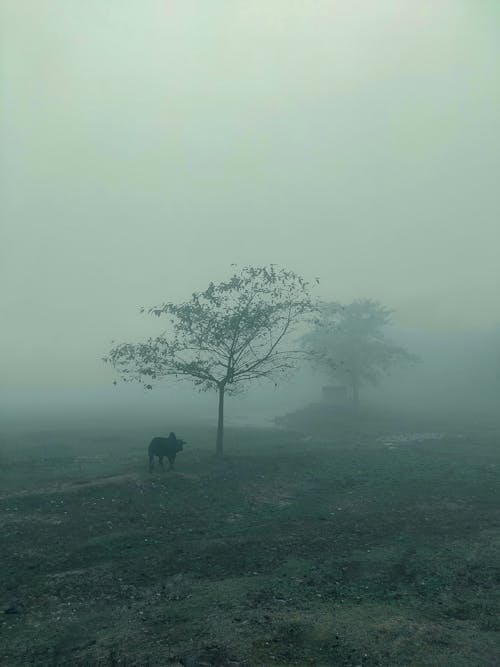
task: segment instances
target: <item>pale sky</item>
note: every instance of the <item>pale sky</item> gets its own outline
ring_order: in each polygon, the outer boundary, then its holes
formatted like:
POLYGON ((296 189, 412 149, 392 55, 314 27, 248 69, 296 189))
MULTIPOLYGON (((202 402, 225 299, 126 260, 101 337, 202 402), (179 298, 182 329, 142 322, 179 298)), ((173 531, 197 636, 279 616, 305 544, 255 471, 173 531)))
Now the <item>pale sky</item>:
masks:
POLYGON ((416 328, 445 330, 489 327, 500 320, 500 11, 490 0, 56 0, 3 0, 0 6, 1 54, 0 307, 0 386, 84 386, 108 383, 114 374, 100 362, 113 340, 136 340, 160 325, 140 315, 137 308, 183 298, 230 274, 230 263, 262 265, 272 262, 321 281, 318 296, 343 301, 371 296, 396 309, 398 323, 416 328))

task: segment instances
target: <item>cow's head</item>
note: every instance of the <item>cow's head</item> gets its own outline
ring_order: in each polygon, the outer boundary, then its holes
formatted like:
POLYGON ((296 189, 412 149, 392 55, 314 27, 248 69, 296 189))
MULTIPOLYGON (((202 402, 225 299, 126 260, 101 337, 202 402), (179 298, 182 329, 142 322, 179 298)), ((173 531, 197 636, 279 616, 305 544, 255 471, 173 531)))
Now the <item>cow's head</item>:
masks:
POLYGON ((183 445, 188 443, 181 439, 176 439, 177 445, 177 451, 182 451, 183 449, 183 445))

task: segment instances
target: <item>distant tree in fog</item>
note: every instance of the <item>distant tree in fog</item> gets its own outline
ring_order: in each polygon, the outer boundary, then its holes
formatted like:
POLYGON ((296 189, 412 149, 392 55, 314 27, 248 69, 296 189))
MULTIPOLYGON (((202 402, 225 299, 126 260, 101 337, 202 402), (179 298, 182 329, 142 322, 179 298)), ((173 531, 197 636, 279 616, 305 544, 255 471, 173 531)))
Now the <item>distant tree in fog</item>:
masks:
POLYGON ((149 314, 159 317, 166 316, 170 322, 167 332, 141 343, 123 343, 114 345, 105 361, 111 363, 125 381, 138 381, 151 389, 151 381, 171 376, 192 381, 199 389, 218 391, 218 418, 216 454, 220 456, 223 452, 224 401, 225 393, 233 393, 245 383, 261 378, 275 379, 292 368, 303 354, 303 349, 291 349, 287 342, 304 316, 313 310, 308 283, 292 271, 271 267, 244 267, 227 281, 218 284, 210 283, 205 291, 193 294, 189 300, 178 304, 170 302, 147 310, 149 314))
POLYGON ((314 329, 303 337, 303 344, 310 354, 314 364, 348 387, 351 395, 354 409, 358 410, 360 390, 363 385, 369 384, 376 385, 383 375, 388 374, 393 367, 405 363, 413 364, 419 361, 419 357, 386 339, 384 329, 391 324, 392 311, 375 300, 362 299, 343 306, 337 303, 330 303, 322 306, 320 315, 314 329))

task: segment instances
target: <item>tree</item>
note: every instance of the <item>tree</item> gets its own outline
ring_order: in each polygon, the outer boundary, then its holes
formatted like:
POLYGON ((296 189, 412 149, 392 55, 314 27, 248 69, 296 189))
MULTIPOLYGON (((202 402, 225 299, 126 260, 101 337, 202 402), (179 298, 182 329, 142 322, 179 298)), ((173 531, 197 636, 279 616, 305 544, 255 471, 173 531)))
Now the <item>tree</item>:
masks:
POLYGON ((303 344, 310 354, 316 366, 326 370, 329 374, 347 385, 351 394, 354 410, 358 412, 360 387, 367 384, 376 385, 384 374, 388 374, 394 366, 404 363, 412 364, 419 361, 418 356, 410 353, 404 348, 387 340, 383 331, 391 322, 392 311, 375 300, 361 299, 344 306, 337 303, 324 304, 314 329, 303 337, 303 344))
POLYGON ((111 363, 125 381, 138 381, 148 388, 152 388, 151 382, 169 376, 190 380, 201 390, 214 390, 218 392, 218 413, 216 455, 221 456, 223 451, 224 399, 226 394, 234 393, 246 383, 259 378, 274 379, 293 368, 304 351, 291 349, 285 345, 303 317, 313 309, 308 284, 294 272, 271 267, 244 267, 227 281, 215 285, 212 281, 204 292, 193 293, 189 300, 178 304, 170 302, 148 309, 148 313, 158 317, 165 316, 169 317, 169 327, 167 331, 142 343, 123 343, 114 345, 105 361, 111 363))

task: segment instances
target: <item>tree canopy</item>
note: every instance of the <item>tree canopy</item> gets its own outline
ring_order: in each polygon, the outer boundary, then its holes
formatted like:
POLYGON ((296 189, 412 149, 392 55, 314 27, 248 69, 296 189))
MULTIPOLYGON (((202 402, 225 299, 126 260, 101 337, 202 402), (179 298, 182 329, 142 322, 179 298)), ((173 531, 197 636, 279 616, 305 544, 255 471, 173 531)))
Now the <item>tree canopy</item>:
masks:
POLYGON ((324 304, 314 329, 303 337, 303 344, 310 354, 316 366, 325 370, 332 377, 346 385, 350 390, 354 406, 357 410, 359 403, 359 393, 362 386, 368 384, 376 385, 384 374, 388 374, 394 366, 404 363, 415 363, 420 359, 402 347, 393 343, 386 338, 384 329, 391 324, 392 311, 377 301, 370 299, 359 299, 345 306, 335 302, 324 304))
POLYGON ((225 393, 233 393, 247 382, 261 378, 277 379, 295 366, 298 358, 303 352, 299 346, 290 346, 290 340, 301 319, 313 310, 308 283, 294 272, 272 266, 265 267, 244 267, 228 280, 216 284, 212 282, 204 291, 193 293, 190 299, 180 303, 166 302, 158 306, 140 310, 159 318, 166 316, 169 322, 164 332, 141 343, 122 343, 114 345, 105 361, 113 365, 124 381, 138 381, 148 388, 152 388, 152 383, 168 376, 190 380, 201 390, 216 390, 219 395, 219 411, 217 441, 217 453, 222 454, 223 408, 225 393))

